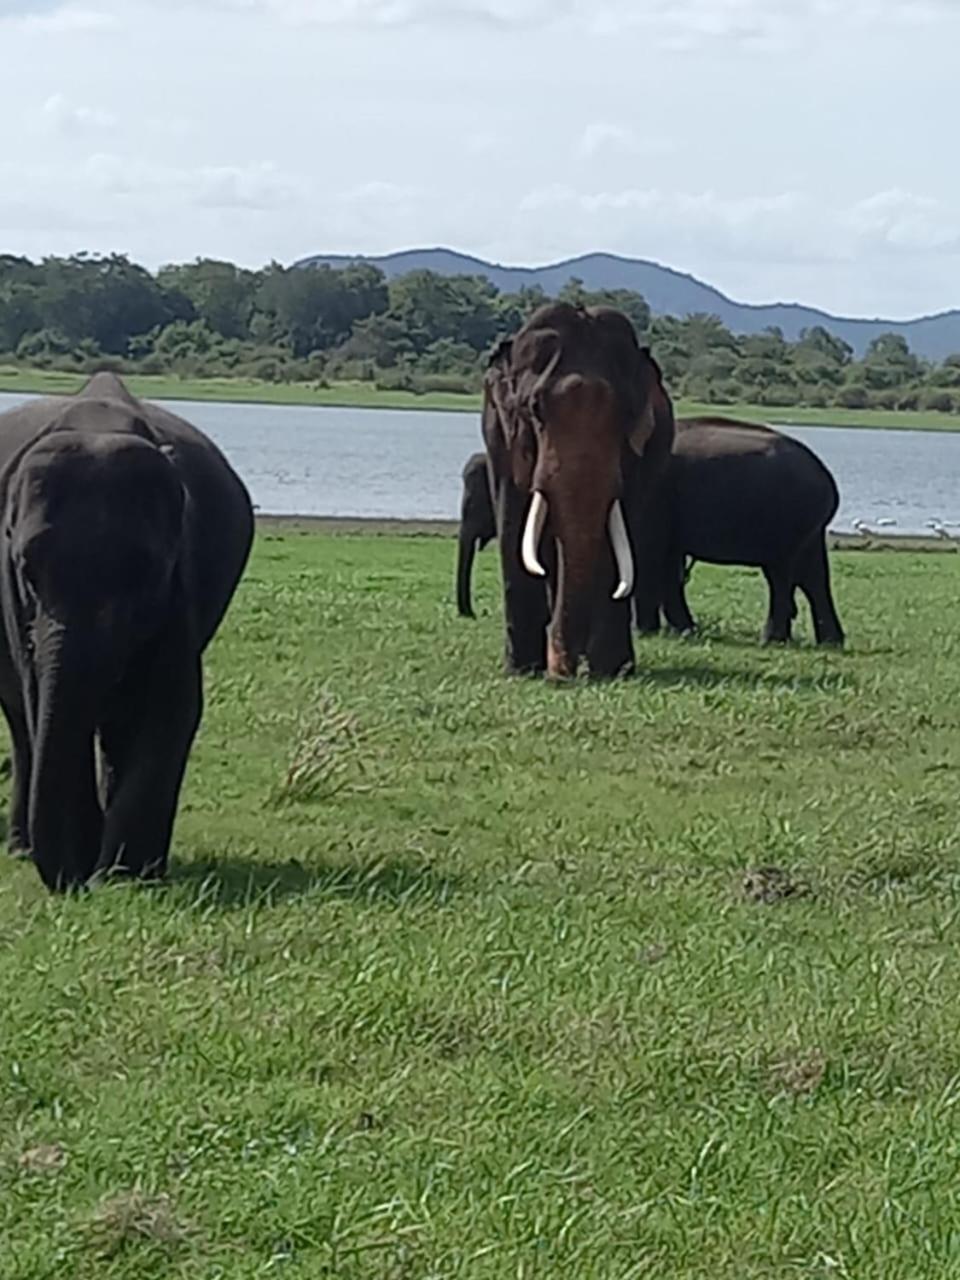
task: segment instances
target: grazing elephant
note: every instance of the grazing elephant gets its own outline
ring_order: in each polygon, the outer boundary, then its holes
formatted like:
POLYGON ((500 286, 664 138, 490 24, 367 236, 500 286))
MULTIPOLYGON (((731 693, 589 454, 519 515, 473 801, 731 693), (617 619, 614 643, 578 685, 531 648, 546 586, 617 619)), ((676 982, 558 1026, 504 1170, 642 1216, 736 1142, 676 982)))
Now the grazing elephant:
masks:
POLYGON ((96 872, 114 869, 143 878, 163 876, 183 774, 202 710, 201 656, 222 619, 247 560, 253 533, 253 516, 248 492, 216 447, 192 426, 159 407, 135 400, 116 376, 100 372, 74 398, 37 400, 0 415, 0 700, 11 733, 14 765, 9 838, 12 852, 29 852, 46 886, 55 892, 81 886, 96 872))
POLYGON ((487 454, 477 453, 471 456, 464 467, 456 578, 458 614, 463 617, 475 617, 471 600, 471 577, 474 558, 477 550, 482 550, 496 535, 496 525, 489 479, 487 454))
POLYGON ((764 632, 765 642, 787 642, 796 612, 794 593, 798 586, 809 601, 817 643, 843 645, 844 633, 832 599, 825 533, 840 503, 833 475, 807 446, 770 428, 721 418, 678 420, 667 477, 653 509, 638 515, 638 537, 659 544, 661 573, 641 575, 634 595, 639 630, 657 631, 661 604, 669 626, 686 633, 696 627, 685 598, 686 558, 714 563, 759 566, 763 571, 770 589, 769 613, 764 632))
POLYGON ((515 673, 546 673, 557 680, 574 676, 583 656, 592 676, 611 677, 632 672, 634 660, 629 608, 636 567, 627 520, 643 513, 663 473, 673 438, 673 413, 657 366, 647 350, 640 347, 629 319, 614 309, 551 303, 539 309, 511 340, 501 343, 491 359, 484 381, 483 430, 490 466, 504 586, 507 671, 515 673))

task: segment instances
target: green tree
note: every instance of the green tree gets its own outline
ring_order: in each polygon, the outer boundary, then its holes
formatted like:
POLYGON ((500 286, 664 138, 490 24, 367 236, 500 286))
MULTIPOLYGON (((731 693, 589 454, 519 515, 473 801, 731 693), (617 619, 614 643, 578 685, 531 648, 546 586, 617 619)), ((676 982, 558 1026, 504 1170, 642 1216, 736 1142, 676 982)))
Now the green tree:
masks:
POLYGON ((478 352, 487 348, 501 331, 501 317, 497 305, 497 290, 485 277, 448 277, 426 270, 416 270, 394 279, 389 286, 389 315, 406 333, 415 351, 421 353, 443 338, 468 345, 478 352))
POLYGON ((101 351, 124 355, 132 338, 182 318, 189 318, 189 304, 168 298, 155 280, 144 268, 132 263, 123 255, 99 256, 81 254, 66 258, 49 258, 44 260, 37 300, 43 327, 63 333, 73 345, 86 338, 92 339, 101 351))
POLYGON ((854 368, 855 378, 850 380, 860 382, 871 390, 903 388, 919 380, 924 372, 922 363, 910 350, 908 343, 901 335, 889 333, 881 335, 872 341, 859 367, 854 368))
POLYGON ((374 266, 360 263, 337 271, 325 265, 285 268, 275 263, 265 272, 257 297, 257 306, 277 323, 295 356, 304 357, 316 350, 326 350, 347 340, 356 321, 387 310, 388 296, 383 274, 374 266))
POLYGON ((196 315, 209 329, 225 338, 249 339, 256 294, 262 278, 260 273, 242 269, 229 262, 211 259, 197 259, 194 263, 166 266, 158 274, 158 283, 164 292, 178 294, 188 299, 196 315))

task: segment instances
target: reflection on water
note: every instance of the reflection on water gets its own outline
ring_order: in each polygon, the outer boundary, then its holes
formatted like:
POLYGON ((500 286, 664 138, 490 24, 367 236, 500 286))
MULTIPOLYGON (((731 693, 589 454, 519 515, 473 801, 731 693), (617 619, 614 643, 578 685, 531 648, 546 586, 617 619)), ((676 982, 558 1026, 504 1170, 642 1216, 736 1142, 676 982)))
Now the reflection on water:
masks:
MULTIPOLYGON (((270 513, 417 519, 454 518, 458 514, 461 468, 469 453, 481 447, 479 414, 178 402, 166 405, 214 438, 244 479, 261 511, 270 513)), ((784 429, 814 449, 834 473, 841 491, 841 507, 832 527, 849 531, 857 520, 893 532, 929 532, 929 522, 960 523, 960 434, 839 428, 790 427, 784 429)), ((0 394, 0 411, 27 397, 0 394)))

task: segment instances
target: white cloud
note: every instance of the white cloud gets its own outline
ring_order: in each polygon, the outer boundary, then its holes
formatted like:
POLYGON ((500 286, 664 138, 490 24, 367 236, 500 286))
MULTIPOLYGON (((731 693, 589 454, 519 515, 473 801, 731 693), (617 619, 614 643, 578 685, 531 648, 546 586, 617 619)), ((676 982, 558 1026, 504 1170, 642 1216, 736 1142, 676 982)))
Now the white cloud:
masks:
MULTIPOLYGON (((206 0, 215 7, 254 14, 264 14, 295 25, 398 27, 420 25, 478 24, 513 27, 552 22, 574 11, 579 0, 206 0)), ((156 5, 170 0, 150 0, 156 5)))
POLYGON ((42 117, 45 125, 54 132, 62 134, 73 134, 91 130, 108 130, 116 124, 116 118, 112 114, 101 109, 74 104, 67 99, 64 94, 58 92, 47 98, 42 109, 42 117))
MULTIPOLYGON (((828 23, 923 25, 958 17, 955 0, 207 0, 208 5, 268 15, 297 24, 375 26, 440 25, 480 23, 512 27, 564 25, 570 23, 604 34, 645 27, 658 43, 677 49, 718 38, 762 46, 784 44, 806 26, 825 30, 828 23)), ((151 0, 159 5, 170 0, 151 0)))
POLYGON ((267 163, 242 166, 206 165, 190 168, 127 160, 111 153, 99 153, 89 157, 84 166, 84 175, 89 186, 102 195, 117 199, 163 197, 164 202, 192 205, 200 208, 264 211, 278 208, 301 195, 296 181, 280 173, 267 163))
POLYGON ((577 145, 577 151, 583 158, 590 159, 604 155, 618 156, 641 155, 663 155, 671 149, 671 140, 660 135, 649 135, 641 136, 631 128, 607 121, 591 123, 585 127, 577 145))
POLYGON ((117 26, 117 16, 107 8, 88 8, 81 5, 53 3, 35 4, 11 0, 6 3, 0 0, 0 27, 10 27, 15 31, 44 36, 61 34, 73 35, 85 32, 99 32, 117 26))
POLYGON ((937 200, 898 190, 891 190, 878 193, 855 204, 846 215, 846 221, 857 235, 883 245, 887 250, 924 252, 960 249, 960 216, 937 200))
POLYGON ((100 0, 97 8, 69 0, 0 0, 0 22, 12 19, 21 25, 49 31, 75 31, 97 29, 131 19, 139 7, 167 12, 176 7, 187 13, 226 11, 298 25, 377 27, 484 25, 509 28, 574 26, 605 35, 640 28, 661 47, 680 49, 719 39, 763 47, 778 47, 795 40, 803 30, 829 37, 835 24, 869 27, 880 25, 924 26, 960 19, 956 0, 100 0))
POLYGON ((691 250, 753 261, 825 263, 862 259, 869 254, 910 255, 960 249, 960 209, 950 208, 931 198, 898 191, 882 192, 847 205, 831 204, 798 191, 759 195, 722 195, 710 190, 698 192, 668 191, 653 188, 581 193, 566 185, 557 185, 530 191, 519 203, 519 219, 554 226, 579 226, 586 243, 618 249, 627 245, 634 251, 670 262, 672 254, 687 258, 691 250), (657 247, 648 251, 639 247, 645 244, 657 247))

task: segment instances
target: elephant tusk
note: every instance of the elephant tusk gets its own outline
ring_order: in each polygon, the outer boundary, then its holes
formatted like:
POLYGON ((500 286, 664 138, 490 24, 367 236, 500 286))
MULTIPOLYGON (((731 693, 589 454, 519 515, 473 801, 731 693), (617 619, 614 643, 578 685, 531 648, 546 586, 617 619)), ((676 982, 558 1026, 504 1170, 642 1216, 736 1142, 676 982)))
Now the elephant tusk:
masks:
POLYGON ((612 506, 608 521, 608 527, 620 580, 619 584, 613 596, 614 601, 622 601, 631 594, 634 584, 634 562, 621 504, 618 499, 612 506))
POLYGON ((546 498, 542 492, 536 491, 533 496, 522 538, 522 561, 526 570, 534 576, 545 577, 546 572, 539 560, 539 545, 548 513, 548 506, 546 498))

